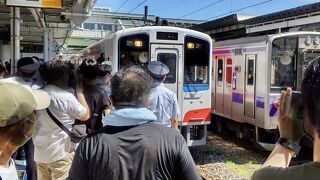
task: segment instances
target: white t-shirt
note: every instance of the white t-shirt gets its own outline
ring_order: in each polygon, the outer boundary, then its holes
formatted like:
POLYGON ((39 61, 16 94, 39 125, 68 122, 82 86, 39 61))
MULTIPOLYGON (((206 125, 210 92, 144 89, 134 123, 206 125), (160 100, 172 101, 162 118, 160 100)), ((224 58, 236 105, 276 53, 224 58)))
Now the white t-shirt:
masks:
POLYGON ((11 159, 9 163, 9 168, 0 167, 0 180, 18 180, 18 177, 16 168, 13 160, 11 159))
POLYGON ((151 103, 150 110, 154 112, 157 117, 157 119, 156 123, 161 124, 167 127, 171 127, 171 118, 176 116, 180 114, 180 111, 177 99, 177 95, 173 92, 172 91, 165 87, 163 83, 159 83, 161 84, 152 84, 156 87, 150 89, 150 95, 151 103))
MULTIPOLYGON (((37 122, 35 131, 33 135, 33 140, 35 147, 34 158, 36 162, 45 163, 55 162, 56 161, 64 158, 72 149, 73 145, 69 137, 49 116, 45 110, 41 110, 37 112, 37 122)), ((86 109, 80 104, 74 95, 69 92, 58 87, 51 85, 47 85, 44 89, 50 96, 51 100, 50 104, 49 109, 54 116, 70 130, 76 118, 78 119, 86 113, 86 109)))

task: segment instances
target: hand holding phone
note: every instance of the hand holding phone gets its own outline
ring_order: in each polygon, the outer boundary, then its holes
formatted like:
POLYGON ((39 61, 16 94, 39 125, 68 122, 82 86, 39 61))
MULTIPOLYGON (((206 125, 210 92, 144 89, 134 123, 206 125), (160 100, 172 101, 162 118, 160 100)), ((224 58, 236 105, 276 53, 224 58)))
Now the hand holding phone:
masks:
POLYGON ((301 95, 299 92, 292 92, 292 88, 287 88, 287 90, 281 92, 280 103, 278 121, 278 125, 280 133, 280 137, 283 138, 289 139, 297 143, 299 143, 301 139, 303 136, 303 108, 302 104, 301 95))

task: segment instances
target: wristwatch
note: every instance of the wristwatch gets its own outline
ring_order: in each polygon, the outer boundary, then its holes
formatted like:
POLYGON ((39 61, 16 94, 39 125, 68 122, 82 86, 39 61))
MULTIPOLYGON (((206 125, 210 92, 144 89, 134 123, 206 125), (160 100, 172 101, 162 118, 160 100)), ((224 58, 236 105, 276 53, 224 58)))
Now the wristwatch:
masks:
POLYGON ((279 144, 292 150, 293 151, 294 151, 293 157, 296 157, 298 155, 301 148, 302 147, 298 144, 289 139, 283 138, 279 138, 277 142, 277 144, 279 144))

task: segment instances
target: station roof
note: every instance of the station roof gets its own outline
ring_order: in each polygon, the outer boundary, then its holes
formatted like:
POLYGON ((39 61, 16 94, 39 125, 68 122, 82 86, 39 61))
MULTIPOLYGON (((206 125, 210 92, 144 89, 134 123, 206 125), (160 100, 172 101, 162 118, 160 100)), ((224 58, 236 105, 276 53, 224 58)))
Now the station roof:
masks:
POLYGON ((251 18, 243 21, 244 24, 249 25, 267 22, 276 20, 281 19, 289 18, 291 17, 298 16, 302 15, 316 12, 320 11, 320 2, 315 3, 289 9, 277 12, 251 18))
POLYGON ((238 14, 233 14, 220 18, 210 21, 199 24, 192 27, 192 29, 194 29, 205 32, 205 31, 209 31, 215 29, 217 29, 229 26, 236 25, 240 24, 243 20, 252 18, 254 16, 250 16, 238 14))
MULTIPOLYGON (((259 26, 255 32, 257 35, 267 33, 281 27, 276 23, 281 22, 286 22, 292 20, 304 18, 308 18, 310 14, 310 16, 320 16, 320 2, 316 3, 310 4, 277 12, 255 17, 246 16, 235 14, 230 15, 210 21, 205 22, 191 27, 191 28, 208 34, 217 40, 221 40, 225 39, 236 38, 245 36, 249 33, 253 33, 253 31, 248 31, 248 28, 253 27, 259 26), (275 24, 270 29, 270 24, 275 24), (263 25, 269 25, 268 27, 264 28, 263 25)), ((280 28, 290 29, 289 25, 280 28)), ((293 27, 299 23, 291 23, 293 27)), ((304 22, 306 24, 300 23, 301 25, 305 25, 310 22, 304 22)))
MULTIPOLYGON (((90 14, 92 8, 96 1, 97 0, 62 0, 61 9, 34 8, 20 7, 20 17, 21 21, 20 26, 20 34, 21 38, 20 42, 22 46, 25 44, 43 44, 43 30, 48 29, 52 30, 54 46, 55 50, 59 50, 70 36, 72 31, 75 27, 75 25, 83 22, 90 14)), ((6 6, 5 0, 0 0, 0 26, 5 26, 10 27, 10 6, 6 6)), ((5 42, 1 41, 0 44, 6 44, 9 42, 5 42)))

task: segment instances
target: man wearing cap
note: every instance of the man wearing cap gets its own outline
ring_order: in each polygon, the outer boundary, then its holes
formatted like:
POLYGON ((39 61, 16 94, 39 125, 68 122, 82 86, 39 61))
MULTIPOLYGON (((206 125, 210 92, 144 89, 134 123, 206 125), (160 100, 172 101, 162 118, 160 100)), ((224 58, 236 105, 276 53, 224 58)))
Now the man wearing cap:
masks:
POLYGON ((12 154, 31 137, 35 128, 35 124, 36 116, 35 110, 43 109, 48 107, 50 103, 50 99, 47 93, 41 90, 32 90, 22 79, 14 77, 16 78, 11 78, 0 80, 0 180, 18 180, 17 172, 15 167, 14 162, 11 158, 12 154))
POLYGON ((41 88, 42 81, 41 78, 39 71, 40 63, 36 58, 32 57, 24 57, 20 59, 19 59, 17 63, 17 68, 18 70, 16 75, 24 79, 33 89, 37 89, 41 88))
POLYGON ((165 80, 166 76, 169 72, 169 68, 166 65, 159 61, 153 61, 148 64, 148 71, 149 71, 152 78, 152 83, 150 95, 151 104, 150 105, 150 109, 156 114, 157 118, 157 123, 161 124, 167 127, 171 127, 177 129, 178 131, 178 121, 177 117, 180 113, 179 105, 178 104, 177 99, 177 95, 173 92, 164 86, 163 81, 165 80))
MULTIPOLYGON (((40 74, 38 70, 40 66, 40 65, 39 61, 35 58, 31 57, 24 57, 20 59, 19 59, 17 63, 17 72, 16 76, 20 77, 21 78, 33 89, 40 89, 41 87, 40 79, 40 74)), ((28 180, 36 180, 37 178, 37 172, 36 165, 34 161, 34 145, 32 139, 28 141, 18 150, 17 155, 18 156, 22 154, 22 150, 24 150, 25 154, 26 164, 26 169, 28 180)))

